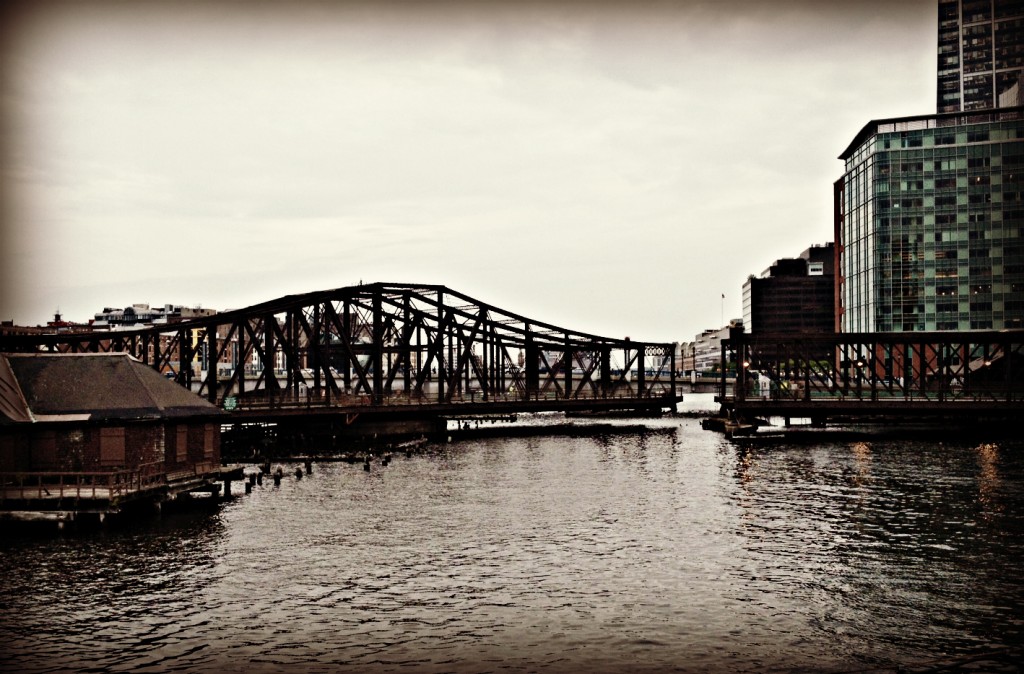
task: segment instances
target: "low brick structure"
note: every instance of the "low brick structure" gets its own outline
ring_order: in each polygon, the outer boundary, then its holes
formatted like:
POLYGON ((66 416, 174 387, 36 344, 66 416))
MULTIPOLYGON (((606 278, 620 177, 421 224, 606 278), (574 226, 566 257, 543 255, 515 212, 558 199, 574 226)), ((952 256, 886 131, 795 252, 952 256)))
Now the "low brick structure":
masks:
POLYGON ((80 506, 83 499, 97 501, 89 506, 115 508, 119 502, 174 489, 174 482, 186 486, 216 479, 220 471, 219 409, 125 354, 0 354, 0 510, 22 509, 45 510, 80 506))

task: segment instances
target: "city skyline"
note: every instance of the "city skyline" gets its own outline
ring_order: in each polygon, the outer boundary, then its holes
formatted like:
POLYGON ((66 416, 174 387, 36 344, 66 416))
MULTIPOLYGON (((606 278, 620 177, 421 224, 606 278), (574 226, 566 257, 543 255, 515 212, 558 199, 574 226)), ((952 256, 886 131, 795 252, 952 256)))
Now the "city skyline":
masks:
POLYGON ((685 341, 718 323, 725 293, 725 321, 741 315, 741 284, 771 263, 832 239, 832 184, 844 171, 838 155, 867 120, 934 112, 937 3, 922 1, 821 8, 816 3, 696 3, 483 5, 322 4, 264 5, 243 15, 228 4, 148 5, 143 9, 103 3, 20 5, 5 10, 2 91, 4 197, 0 318, 26 324, 46 322, 59 307, 68 320, 86 320, 105 306, 183 304, 228 310, 291 294, 377 281, 441 284, 532 318, 587 332, 657 341, 685 341))

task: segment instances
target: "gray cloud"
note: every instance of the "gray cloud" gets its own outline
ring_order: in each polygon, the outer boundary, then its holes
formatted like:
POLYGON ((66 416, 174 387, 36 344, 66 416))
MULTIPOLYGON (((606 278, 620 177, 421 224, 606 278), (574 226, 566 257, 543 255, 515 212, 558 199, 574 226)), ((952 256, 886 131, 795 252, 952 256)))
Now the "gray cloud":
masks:
POLYGON ((2 56, 3 208, 1 317, 35 324, 60 306, 71 319, 85 319, 106 304, 183 302, 225 308, 364 279, 442 283, 520 313, 589 332, 681 341, 719 323, 724 292, 727 318, 740 314, 739 289, 747 275, 831 237, 831 184, 842 171, 836 156, 865 122, 876 117, 930 113, 934 108, 934 2, 898 3, 460 3, 313 3, 266 4, 203 3, 14 5, 7 12, 2 56))

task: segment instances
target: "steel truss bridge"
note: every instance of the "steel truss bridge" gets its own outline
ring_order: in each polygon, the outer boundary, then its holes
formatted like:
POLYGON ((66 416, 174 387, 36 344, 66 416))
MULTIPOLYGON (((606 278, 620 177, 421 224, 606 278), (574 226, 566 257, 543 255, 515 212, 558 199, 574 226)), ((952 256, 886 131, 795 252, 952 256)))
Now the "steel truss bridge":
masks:
POLYGON ((855 333, 801 336, 745 333, 735 329, 721 345, 721 373, 719 398, 725 413, 743 420, 768 417, 807 418, 823 423, 830 419, 889 419, 920 417, 1018 421, 1024 413, 1024 330, 945 332, 855 333), (737 373, 732 395, 727 395, 725 372, 737 373))
POLYGON ((674 407, 676 401, 674 345, 605 338, 551 325, 495 307, 443 286, 376 283, 284 297, 250 307, 164 325, 128 330, 5 336, 0 339, 0 350, 73 353, 92 352, 126 352, 241 419, 269 420, 316 415, 342 415, 350 423, 359 415, 418 418, 542 411, 650 411, 674 407))

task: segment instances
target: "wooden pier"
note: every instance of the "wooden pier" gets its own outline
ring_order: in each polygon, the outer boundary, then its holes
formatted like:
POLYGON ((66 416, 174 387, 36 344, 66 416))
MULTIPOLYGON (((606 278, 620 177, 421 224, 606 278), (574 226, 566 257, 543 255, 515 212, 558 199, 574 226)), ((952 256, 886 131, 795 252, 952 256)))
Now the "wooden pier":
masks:
POLYGON ((168 473, 134 470, 91 472, 0 472, 0 520, 23 520, 42 516, 60 521, 71 520, 82 514, 97 515, 101 522, 106 516, 119 513, 125 508, 147 505, 158 509, 164 503, 185 494, 198 493, 221 494, 222 483, 243 478, 242 466, 221 466, 211 463, 200 463, 188 469, 168 473))

